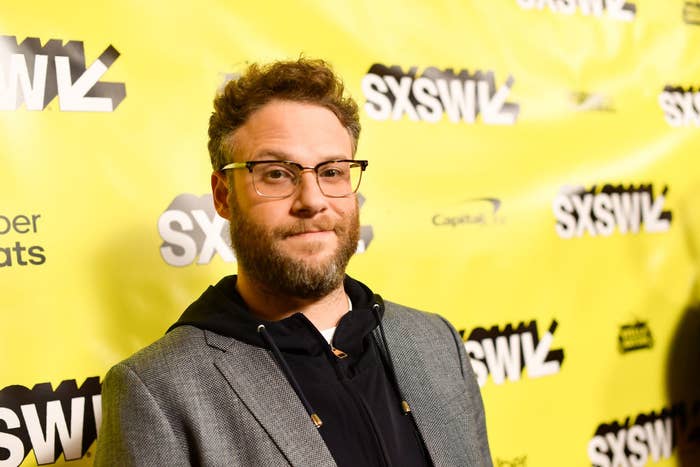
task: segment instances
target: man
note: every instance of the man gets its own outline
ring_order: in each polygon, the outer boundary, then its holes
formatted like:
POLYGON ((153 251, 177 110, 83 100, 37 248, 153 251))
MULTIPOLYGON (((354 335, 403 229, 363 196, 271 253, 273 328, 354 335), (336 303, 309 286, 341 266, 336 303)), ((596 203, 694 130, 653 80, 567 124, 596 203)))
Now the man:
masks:
POLYGON ((384 301, 363 284, 344 274, 359 239, 359 211, 356 195, 367 162, 354 159, 360 128, 357 104, 343 94, 343 85, 324 61, 303 59, 250 67, 244 75, 229 84, 215 100, 209 128, 213 199, 218 214, 230 220, 231 241, 238 261, 238 275, 224 278, 193 303, 163 338, 110 370, 103 384, 103 422, 98 439, 96 465, 365 466, 491 466, 480 393, 459 335, 443 318, 384 301))

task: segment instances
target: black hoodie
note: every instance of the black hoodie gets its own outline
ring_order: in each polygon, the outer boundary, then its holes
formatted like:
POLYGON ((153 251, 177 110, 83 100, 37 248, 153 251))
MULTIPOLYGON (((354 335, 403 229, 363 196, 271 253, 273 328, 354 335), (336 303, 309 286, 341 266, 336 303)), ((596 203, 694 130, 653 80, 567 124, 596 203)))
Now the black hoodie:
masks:
MULTIPOLYGON (((170 329, 183 325, 190 325, 230 337, 272 351, 283 371, 309 412, 315 412, 322 421, 319 431, 338 466, 381 466, 422 467, 432 465, 411 415, 402 411, 400 393, 386 349, 381 348, 371 332, 379 325, 384 311, 381 297, 375 295, 363 284, 346 276, 344 286, 353 306, 340 320, 332 340, 335 353, 314 325, 303 314, 297 313, 280 321, 263 321, 252 314, 236 289, 236 276, 229 276, 222 279, 216 286, 208 288, 197 301, 188 307, 180 318, 170 329), (262 323, 268 334, 267 341, 257 329, 262 323)), ((298 423, 312 423, 311 418, 298 423)))

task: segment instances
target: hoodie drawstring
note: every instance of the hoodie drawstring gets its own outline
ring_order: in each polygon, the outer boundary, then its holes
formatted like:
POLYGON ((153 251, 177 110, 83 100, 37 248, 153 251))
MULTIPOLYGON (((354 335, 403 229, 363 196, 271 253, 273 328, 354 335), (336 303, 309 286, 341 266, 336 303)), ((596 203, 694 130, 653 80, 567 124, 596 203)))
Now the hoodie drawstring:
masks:
POLYGON ((303 393, 300 386, 279 349, 266 329, 264 325, 260 324, 257 329, 258 332, 271 350, 274 357, 280 368, 283 372, 304 406, 316 428, 320 428, 322 426, 323 422, 314 410, 310 403, 303 393))
POLYGON ((374 295, 375 301, 371 308, 377 321, 380 332, 382 344, 386 357, 385 363, 389 368, 392 378, 392 382, 401 402, 401 409, 404 415, 411 413, 411 407, 405 399, 399 386, 393 361, 389 349, 387 345, 387 341, 379 312, 383 307, 383 301, 381 297, 377 295, 374 295))

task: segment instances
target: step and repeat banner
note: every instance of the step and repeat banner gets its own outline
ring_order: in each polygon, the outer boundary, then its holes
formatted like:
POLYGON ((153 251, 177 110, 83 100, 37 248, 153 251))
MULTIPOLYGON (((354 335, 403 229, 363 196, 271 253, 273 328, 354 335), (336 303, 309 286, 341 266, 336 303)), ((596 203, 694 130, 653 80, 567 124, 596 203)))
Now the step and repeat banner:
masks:
POLYGON ((461 333, 484 396, 494 466, 700 466, 700 2, 673 0, 502 0, 230 2, 114 1, 25 2, 3 2, 0 33, 0 466, 92 463, 101 417, 101 379, 111 366, 159 337, 204 288, 236 270, 225 221, 215 214, 209 189, 207 125, 215 92, 252 62, 308 56, 330 61, 360 105, 363 130, 357 157, 371 161, 360 190, 362 238, 348 272, 388 299, 446 316, 461 333))

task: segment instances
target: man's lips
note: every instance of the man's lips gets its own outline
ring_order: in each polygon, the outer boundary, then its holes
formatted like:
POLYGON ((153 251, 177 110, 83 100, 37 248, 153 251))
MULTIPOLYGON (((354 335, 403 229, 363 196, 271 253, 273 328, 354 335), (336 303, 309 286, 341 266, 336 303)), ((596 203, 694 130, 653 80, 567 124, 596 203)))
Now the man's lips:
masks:
POLYGON ((322 238, 331 234, 335 234, 333 230, 308 230, 287 235, 286 238, 297 238, 301 239, 308 238, 310 239, 315 238, 322 238))

